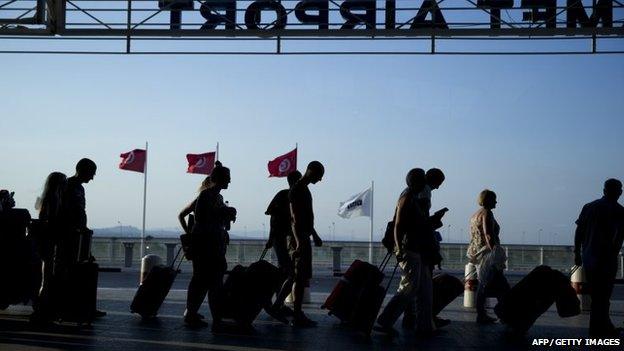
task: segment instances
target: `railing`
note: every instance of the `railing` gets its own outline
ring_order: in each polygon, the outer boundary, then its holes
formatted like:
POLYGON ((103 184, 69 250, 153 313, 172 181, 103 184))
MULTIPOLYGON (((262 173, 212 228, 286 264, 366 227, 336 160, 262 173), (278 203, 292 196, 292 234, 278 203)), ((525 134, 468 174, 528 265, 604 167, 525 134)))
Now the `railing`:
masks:
MULTIPOLYGON (((503 245, 507 253, 508 258, 507 269, 511 271, 526 272, 541 264, 547 265, 563 271, 569 271, 574 261, 573 247, 569 246, 509 245, 503 245)), ((322 247, 313 249, 313 262, 317 273, 330 273, 335 270, 344 270, 355 258, 368 261, 369 253, 369 243, 365 242, 337 241, 326 241, 322 247)), ((140 265, 140 239, 128 238, 94 237, 92 247, 93 254, 101 266, 137 269, 140 265)), ((247 265, 258 260, 264 248, 265 240, 232 240, 228 248, 226 257, 230 267, 236 264, 247 265)), ((457 244, 451 243, 441 245, 441 252, 444 259, 442 264, 445 269, 462 271, 467 261, 466 254, 467 244, 457 244)), ((146 241, 145 254, 155 254, 161 257, 163 261, 170 262, 179 248, 179 238, 153 238, 146 241)), ((373 264, 379 264, 386 254, 387 250, 379 243, 373 243, 373 264)), ((618 277, 624 278, 624 258, 621 252, 619 258, 618 277)), ((278 262, 272 249, 266 259, 274 263, 278 262)), ((182 264, 182 269, 190 269, 190 263, 185 260, 182 264)))

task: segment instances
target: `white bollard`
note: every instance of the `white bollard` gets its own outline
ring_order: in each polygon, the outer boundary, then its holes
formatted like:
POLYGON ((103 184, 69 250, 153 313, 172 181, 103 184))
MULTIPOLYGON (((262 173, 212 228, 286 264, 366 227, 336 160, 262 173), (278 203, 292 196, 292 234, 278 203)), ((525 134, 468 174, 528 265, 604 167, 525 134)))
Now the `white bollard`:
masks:
POLYGON ((581 309, 584 311, 588 311, 591 310, 591 297, 588 291, 588 285, 586 277, 582 266, 574 266, 572 269, 574 272, 571 277, 572 285, 576 293, 581 305, 581 309))
MULTIPOLYGON (((307 304, 311 303, 310 284, 310 280, 306 281, 304 290, 303 303, 307 304)), ((291 292, 287 297, 285 301, 287 303, 292 304, 294 300, 293 293, 291 292)))
POLYGON ((465 288, 464 293, 464 300, 463 305, 467 308, 475 308, 476 296, 476 292, 478 285, 476 266, 472 263, 468 263, 465 267, 464 284, 465 288))
POLYGON ((157 266, 162 264, 162 259, 157 255, 152 254, 148 254, 143 257, 141 261, 141 266, 140 283, 142 283, 149 273, 153 267, 157 266))

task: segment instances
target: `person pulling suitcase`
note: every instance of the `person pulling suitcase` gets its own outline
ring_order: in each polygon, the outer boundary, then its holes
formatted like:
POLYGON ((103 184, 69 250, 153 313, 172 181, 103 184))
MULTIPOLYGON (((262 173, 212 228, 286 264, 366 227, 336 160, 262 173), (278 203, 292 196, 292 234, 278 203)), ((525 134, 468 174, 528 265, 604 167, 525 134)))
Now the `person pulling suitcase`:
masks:
POLYGON ((221 190, 227 189, 231 181, 230 170, 219 163, 214 168, 210 176, 209 185, 201 191, 195 203, 194 213, 195 223, 190 230, 190 244, 192 253, 191 258, 193 270, 193 274, 188 286, 186 310, 184 314, 184 321, 187 326, 193 328, 204 327, 208 325, 198 312, 207 294, 213 322, 212 331, 218 331, 222 329, 222 313, 220 303, 220 296, 223 284, 223 279, 227 266, 226 255, 228 236, 226 228, 236 219, 236 209, 227 205, 220 194, 221 190))
POLYGON ((295 315, 293 310, 283 304, 289 294, 291 294, 294 281, 294 271, 293 262, 289 254, 288 247, 288 243, 292 238, 291 216, 288 195, 290 189, 303 175, 298 171, 293 171, 286 177, 290 188, 281 190, 274 196, 265 213, 271 216, 269 238, 265 246, 265 249, 273 248, 278 261, 278 265, 283 277, 283 283, 276 293, 276 297, 274 302, 265 308, 266 311, 269 315, 283 323, 288 323, 287 317, 295 315))
POLYGON ((415 297, 417 314, 416 329, 418 334, 425 337, 432 336, 436 330, 433 319, 432 308, 432 267, 440 263, 441 258, 433 231, 431 220, 422 209, 417 200, 417 195, 425 187, 425 171, 417 167, 408 172, 406 177, 407 189, 401 195, 397 204, 394 228, 394 250, 402 272, 401 280, 398 290, 378 318, 376 330, 390 334, 396 334, 393 325, 408 305, 415 297))

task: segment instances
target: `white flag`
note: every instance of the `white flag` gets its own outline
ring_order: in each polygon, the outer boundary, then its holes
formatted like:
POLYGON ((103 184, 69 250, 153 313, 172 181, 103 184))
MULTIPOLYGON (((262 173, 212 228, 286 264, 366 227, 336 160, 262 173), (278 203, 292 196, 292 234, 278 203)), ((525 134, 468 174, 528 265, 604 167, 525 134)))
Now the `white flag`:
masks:
POLYGON ((339 208, 338 215, 343 218, 348 218, 360 216, 371 216, 371 192, 372 194, 371 187, 365 190, 355 195, 354 195, 344 202, 341 202, 339 208))

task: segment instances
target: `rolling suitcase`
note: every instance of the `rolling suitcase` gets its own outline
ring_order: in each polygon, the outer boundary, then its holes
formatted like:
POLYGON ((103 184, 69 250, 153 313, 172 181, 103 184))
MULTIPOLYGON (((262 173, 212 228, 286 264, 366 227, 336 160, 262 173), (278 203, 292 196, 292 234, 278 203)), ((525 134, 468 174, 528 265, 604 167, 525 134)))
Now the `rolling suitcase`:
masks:
POLYGON ((270 303, 272 296, 282 282, 282 275, 279 269, 272 264, 264 260, 267 250, 265 249, 262 254, 259 261, 252 263, 248 268, 241 265, 236 265, 229 274, 223 286, 222 297, 224 302, 223 317, 234 320, 241 325, 250 325, 255 320, 262 309, 270 303))
POLYGON ((130 307, 130 312, 138 314, 145 318, 155 317, 169 292, 176 277, 183 259, 180 260, 176 268, 173 268, 180 255, 182 248, 180 248, 177 253, 171 265, 162 265, 154 266, 149 272, 147 276, 140 285, 134 297, 130 307))
POLYGON ((556 292, 553 282, 554 272, 550 267, 542 265, 537 267, 515 285, 508 293, 495 307, 495 312, 502 322, 508 325, 519 332, 526 332, 543 313, 555 302, 556 292))
POLYGON ((432 311, 434 316, 438 314, 449 304, 464 292, 464 285, 460 279, 445 273, 441 273, 433 276, 433 302, 432 311))
MULTIPOLYGON (((351 325, 355 330, 363 333, 368 336, 370 336, 372 330, 386 295, 389 289, 398 267, 398 262, 397 262, 389 279, 385 287, 383 287, 379 284, 372 286, 366 286, 360 290, 359 295, 356 300, 355 307, 351 316, 351 325)), ((390 258, 389 257, 379 271, 383 271, 390 258)))
POLYGON ((381 269, 373 264, 356 259, 347 270, 344 275, 344 279, 348 281, 354 285, 361 287, 367 284, 373 286, 380 285, 384 277, 381 269))
POLYGON ((348 322, 352 319, 354 309, 363 289, 367 289, 368 294, 375 290, 374 288, 379 286, 384 277, 382 270, 390 259, 392 253, 388 253, 384 258, 379 267, 363 261, 355 260, 336 285, 321 307, 328 310, 328 314, 335 316, 343 322, 348 322))
MULTIPOLYGON (((555 271, 555 278, 559 280, 557 294, 555 301, 558 313, 559 316, 564 318, 571 317, 581 314, 581 304, 579 299, 576 294, 576 292, 572 285, 569 277, 558 271, 555 271)), ((576 266, 569 275, 572 275, 580 267, 576 266)))
POLYGON ((64 322, 74 322, 80 324, 91 324, 95 317, 97 298, 98 270, 98 265, 93 262, 79 262, 70 265, 61 279, 61 284, 55 294, 61 302, 61 308, 57 310, 59 318, 64 322))
POLYGON ((344 322, 347 322, 350 318, 355 305, 355 299, 357 291, 352 283, 344 279, 340 279, 333 289, 330 294, 320 308, 329 310, 328 314, 335 316, 344 322))

